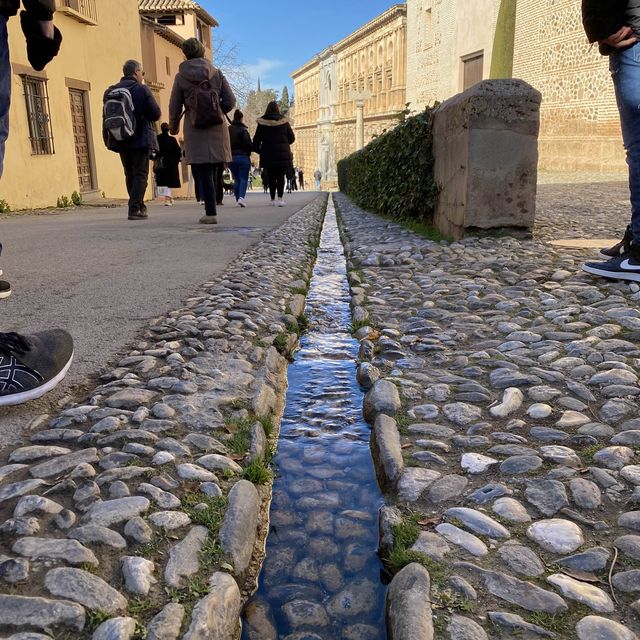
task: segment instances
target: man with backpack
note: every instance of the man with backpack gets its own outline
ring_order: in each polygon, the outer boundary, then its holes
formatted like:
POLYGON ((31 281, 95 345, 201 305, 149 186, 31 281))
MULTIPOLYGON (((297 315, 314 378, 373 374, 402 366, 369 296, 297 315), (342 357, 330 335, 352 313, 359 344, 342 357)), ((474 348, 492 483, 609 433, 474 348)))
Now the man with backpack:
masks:
POLYGON ((147 86, 143 84, 144 74, 141 63, 135 60, 128 60, 123 66, 123 76, 120 82, 108 88, 103 97, 103 136, 107 147, 120 155, 125 174, 127 191, 129 196, 128 213, 128 220, 142 220, 148 218, 144 197, 148 185, 150 150, 155 147, 157 139, 151 123, 160 119, 161 113, 160 107, 147 86))
POLYGON ((175 79, 170 100, 169 111, 170 134, 175 135, 179 133, 181 120, 184 115, 184 139, 186 162, 190 164, 194 179, 199 186, 205 205, 205 215, 199 219, 201 224, 217 224, 216 191, 216 183, 222 179, 218 176, 223 164, 232 162, 232 156, 228 127, 223 124, 224 116, 235 106, 235 97, 227 81, 221 71, 205 58, 205 46, 195 38, 188 38, 181 46, 186 59, 179 67, 179 72, 175 79))

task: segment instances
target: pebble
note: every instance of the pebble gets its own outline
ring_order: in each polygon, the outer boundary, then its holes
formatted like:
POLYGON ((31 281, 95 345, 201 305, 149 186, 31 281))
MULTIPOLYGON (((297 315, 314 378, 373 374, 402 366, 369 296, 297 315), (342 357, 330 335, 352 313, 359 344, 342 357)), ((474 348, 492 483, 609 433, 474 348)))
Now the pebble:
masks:
POLYGON ((527 535, 544 549, 550 552, 560 554, 572 553, 584 544, 584 537, 582 531, 579 526, 570 521, 561 519, 550 519, 534 522, 527 530, 527 535))

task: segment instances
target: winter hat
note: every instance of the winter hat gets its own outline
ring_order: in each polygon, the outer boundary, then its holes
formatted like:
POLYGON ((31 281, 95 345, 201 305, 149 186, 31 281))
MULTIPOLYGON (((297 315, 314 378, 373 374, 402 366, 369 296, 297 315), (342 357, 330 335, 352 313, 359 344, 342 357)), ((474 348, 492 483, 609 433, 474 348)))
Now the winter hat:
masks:
POLYGON ((182 45, 182 50, 184 54, 187 59, 201 58, 205 56, 205 47, 197 38, 193 37, 184 41, 182 45))

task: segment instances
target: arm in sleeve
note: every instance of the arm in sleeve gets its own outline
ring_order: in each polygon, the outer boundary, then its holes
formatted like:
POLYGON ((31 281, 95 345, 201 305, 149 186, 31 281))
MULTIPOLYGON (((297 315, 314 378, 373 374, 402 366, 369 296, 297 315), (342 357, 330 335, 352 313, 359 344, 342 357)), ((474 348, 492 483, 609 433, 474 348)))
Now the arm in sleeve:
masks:
POLYGON ((27 57, 31 65, 35 70, 40 71, 59 53, 62 41, 62 35, 58 28, 53 27, 53 38, 46 37, 43 33, 40 22, 52 22, 55 9, 55 0, 22 0, 26 10, 20 13, 21 28, 25 36, 27 47, 27 57))
POLYGON ((291 126, 290 123, 287 123, 287 137, 289 144, 291 144, 295 142, 295 135, 291 126))
POLYGON ((252 152, 253 148, 253 144, 248 130, 244 128, 243 133, 243 147, 246 151, 246 152, 250 154, 252 152))
POLYGON ((222 85, 220 95, 221 106, 223 113, 227 114, 233 109, 236 104, 236 99, 234 94, 227 80, 220 71, 222 78, 222 85))
POLYGON ((145 100, 144 117, 147 121, 151 122, 155 122, 159 120, 161 116, 161 110, 155 98, 147 86, 143 85, 145 92, 145 100))
POLYGON ((611 0, 608 2, 602 2, 602 0, 582 0, 582 21, 585 32, 590 42, 595 42, 606 39, 617 32, 624 24, 624 8, 627 4, 616 0, 611 0))
POLYGON ((178 85, 178 76, 174 81, 169 104, 169 117, 170 133, 174 135, 178 134, 180 130, 180 121, 182 114, 184 100, 182 91, 178 85))
POLYGON ((263 134, 263 129, 262 125, 258 124, 258 126, 254 135, 253 142, 253 152, 260 154, 261 150, 263 134))

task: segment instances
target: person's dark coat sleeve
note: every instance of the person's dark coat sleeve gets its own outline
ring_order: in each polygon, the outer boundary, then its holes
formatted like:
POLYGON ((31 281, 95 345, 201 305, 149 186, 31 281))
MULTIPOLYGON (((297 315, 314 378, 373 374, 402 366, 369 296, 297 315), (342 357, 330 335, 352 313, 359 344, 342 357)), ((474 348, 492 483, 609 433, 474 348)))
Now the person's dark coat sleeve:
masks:
POLYGON ((262 145, 263 135, 263 125, 258 124, 253 140, 253 151, 258 154, 260 154, 262 145))
POLYGON ((30 64, 37 71, 41 71, 59 52, 62 41, 62 34, 55 26, 53 39, 45 37, 42 32, 40 22, 52 21, 55 8, 55 0, 23 0, 23 4, 26 10, 20 13, 20 18, 22 30, 25 36, 27 47, 27 56, 30 64))
POLYGON ((246 150, 247 154, 251 154, 253 150, 253 144, 248 130, 244 128, 243 133, 243 148, 246 150))
POLYGON ((625 8, 626 10, 627 0, 582 0, 582 19, 585 32, 590 42, 595 42, 606 39, 614 34, 624 26, 625 8))
POLYGON ((291 144, 295 142, 295 135, 290 124, 291 123, 287 123, 287 137, 289 144, 291 144))
POLYGON ((160 119, 161 115, 161 111, 160 107, 157 102, 150 90, 147 86, 143 85, 145 92, 145 105, 143 111, 144 118, 149 122, 155 122, 160 119))

